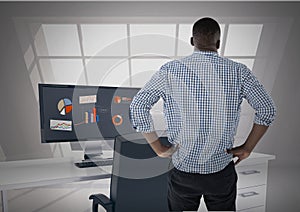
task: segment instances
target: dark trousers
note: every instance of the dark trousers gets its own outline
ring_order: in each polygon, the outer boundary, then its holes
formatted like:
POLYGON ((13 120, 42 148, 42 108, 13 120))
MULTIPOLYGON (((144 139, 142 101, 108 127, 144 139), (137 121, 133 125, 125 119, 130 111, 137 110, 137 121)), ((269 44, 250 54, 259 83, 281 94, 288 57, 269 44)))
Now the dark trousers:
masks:
POLYGON ((237 176, 234 164, 232 160, 224 169, 218 172, 210 174, 205 174, 189 173, 183 172, 174 168, 170 172, 169 176, 168 189, 168 205, 170 211, 197 211, 199 206, 201 197, 203 196, 206 206, 209 211, 236 211, 236 190, 237 176))

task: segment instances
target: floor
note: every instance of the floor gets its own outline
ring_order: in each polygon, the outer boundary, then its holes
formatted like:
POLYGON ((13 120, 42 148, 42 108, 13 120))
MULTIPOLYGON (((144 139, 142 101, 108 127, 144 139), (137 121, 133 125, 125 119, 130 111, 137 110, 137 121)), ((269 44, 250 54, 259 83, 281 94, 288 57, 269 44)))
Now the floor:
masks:
MULTIPOLYGON (((92 181, 76 183, 69 184, 63 185, 57 185, 49 187, 43 187, 28 189, 24 189, 14 190, 8 191, 8 206, 9 212, 61 212, 71 211, 74 212, 91 212, 91 200, 88 199, 91 194, 100 193, 109 194, 109 189, 110 181, 107 179, 104 180, 92 181)), ((98 208, 100 212, 104 211, 106 210, 98 208)))

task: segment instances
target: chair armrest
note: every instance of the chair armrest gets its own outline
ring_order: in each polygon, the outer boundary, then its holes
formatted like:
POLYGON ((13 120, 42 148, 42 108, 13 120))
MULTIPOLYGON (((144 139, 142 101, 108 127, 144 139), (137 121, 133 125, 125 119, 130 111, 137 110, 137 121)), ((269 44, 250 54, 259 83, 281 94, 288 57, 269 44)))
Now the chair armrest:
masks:
POLYGON ((89 197, 90 200, 93 200, 93 212, 97 212, 98 210, 98 206, 99 204, 106 209, 107 212, 112 212, 113 210, 113 203, 108 197, 103 194, 94 194, 89 197))

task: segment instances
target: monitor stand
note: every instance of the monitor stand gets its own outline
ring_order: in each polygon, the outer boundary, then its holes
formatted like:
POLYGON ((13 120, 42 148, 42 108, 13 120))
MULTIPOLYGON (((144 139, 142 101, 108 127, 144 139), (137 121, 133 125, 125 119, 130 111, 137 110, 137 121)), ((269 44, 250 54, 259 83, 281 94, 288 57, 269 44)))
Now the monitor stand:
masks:
POLYGON ((108 155, 103 152, 113 151, 113 145, 114 141, 112 140, 96 140, 98 141, 92 140, 94 141, 84 141, 74 142, 70 142, 72 152, 73 151, 83 151, 84 155, 83 156, 83 160, 95 160, 100 159, 111 158, 111 156, 106 156, 108 155))

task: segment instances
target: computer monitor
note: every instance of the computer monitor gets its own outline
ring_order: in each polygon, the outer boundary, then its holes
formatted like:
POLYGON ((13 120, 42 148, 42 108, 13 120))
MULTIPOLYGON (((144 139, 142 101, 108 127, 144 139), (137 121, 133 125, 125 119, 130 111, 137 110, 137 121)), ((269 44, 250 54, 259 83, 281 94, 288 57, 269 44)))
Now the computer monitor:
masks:
POLYGON ((40 116, 41 138, 42 143, 68 142, 81 141, 113 140, 117 136, 135 132, 130 122, 129 115, 129 106, 133 98, 140 88, 122 87, 89 86, 75 85, 46 84, 39 84, 39 96, 40 116))

